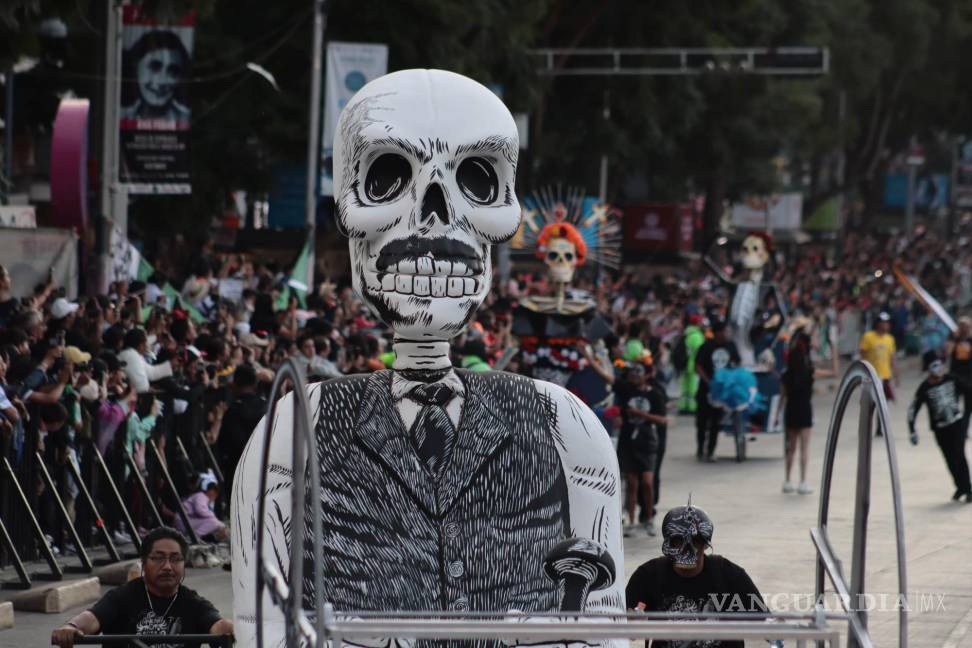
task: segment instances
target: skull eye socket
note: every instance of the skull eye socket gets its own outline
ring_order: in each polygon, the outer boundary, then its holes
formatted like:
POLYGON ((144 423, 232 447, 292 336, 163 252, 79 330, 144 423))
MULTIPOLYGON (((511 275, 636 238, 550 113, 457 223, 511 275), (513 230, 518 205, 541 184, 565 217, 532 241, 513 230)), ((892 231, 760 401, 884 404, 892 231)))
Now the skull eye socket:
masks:
POLYGON ((547 257, 548 261, 555 261, 559 258, 557 257, 559 256, 557 252, 548 252, 547 257))
POLYGON ((364 189, 367 199, 374 203, 383 203, 392 201, 402 194, 410 181, 412 174, 411 164, 399 154, 387 153, 379 156, 371 165, 366 175, 364 189))
POLYGON ((478 157, 472 157, 464 160, 459 166, 456 172, 456 179, 461 190, 468 199, 477 204, 484 205, 490 204, 496 200, 499 188, 499 182, 497 174, 493 166, 488 160, 478 157))
POLYGON ((565 259, 569 262, 573 261, 574 257, 573 253, 567 251, 564 255, 565 259))

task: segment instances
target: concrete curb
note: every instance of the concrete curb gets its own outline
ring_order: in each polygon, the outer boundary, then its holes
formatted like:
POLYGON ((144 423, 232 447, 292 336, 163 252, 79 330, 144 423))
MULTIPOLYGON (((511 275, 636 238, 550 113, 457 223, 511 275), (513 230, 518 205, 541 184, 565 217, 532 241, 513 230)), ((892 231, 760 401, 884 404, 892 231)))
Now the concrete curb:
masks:
POLYGON ((40 586, 17 595, 10 600, 14 609, 26 611, 49 613, 60 613, 67 609, 93 602, 99 599, 101 594, 101 583, 97 577, 91 577, 78 580, 40 586))

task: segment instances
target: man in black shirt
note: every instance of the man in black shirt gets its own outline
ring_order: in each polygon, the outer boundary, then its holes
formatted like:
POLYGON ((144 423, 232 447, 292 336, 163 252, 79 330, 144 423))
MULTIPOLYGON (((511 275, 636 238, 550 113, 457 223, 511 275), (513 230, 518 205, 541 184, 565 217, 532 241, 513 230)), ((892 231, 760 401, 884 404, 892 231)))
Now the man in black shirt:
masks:
MULTIPOLYGON (((136 635, 177 634, 230 634, 234 631, 232 621, 222 618, 210 602, 181 584, 185 574, 185 559, 189 546, 184 536, 176 530, 168 527, 158 527, 145 536, 141 549, 143 576, 110 591, 89 609, 76 616, 52 633, 51 644, 65 648, 72 648, 77 637, 99 633, 136 635)), ((184 643, 172 643, 169 648, 188 648, 184 643)))
POLYGON ((651 536, 655 536, 654 515, 654 474, 658 466, 659 440, 658 428, 667 425, 666 410, 667 403, 664 391, 657 388, 649 375, 653 376, 654 367, 641 362, 634 362, 625 371, 625 388, 618 391, 620 407, 623 421, 618 449, 619 467, 626 478, 627 488, 626 504, 630 525, 625 530, 625 534, 630 536, 635 526, 639 492, 641 496, 641 508, 645 520, 644 524, 646 533, 651 536))
POLYGON ((914 424, 918 413, 923 404, 928 406, 930 426, 943 455, 956 487, 952 500, 964 499, 965 503, 972 503, 972 487, 969 468, 965 455, 966 424, 968 411, 963 412, 962 401, 968 404, 969 384, 956 375, 947 372, 944 360, 934 351, 927 351, 923 358, 928 377, 920 384, 908 412, 908 421, 911 443, 917 445, 919 438, 914 424))
MULTIPOLYGON (((690 613, 695 612, 725 613, 738 612, 766 612, 767 608, 759 591, 743 568, 720 555, 703 553, 711 544, 713 525, 706 512, 690 504, 671 509, 663 520, 662 529, 664 541, 662 547, 663 556, 649 561, 637 568, 626 586, 626 605, 629 609, 650 612, 690 613)), ((652 641, 651 648, 743 648, 743 641, 684 641, 680 642, 652 641)))
POLYGON ((257 378, 255 369, 250 364, 243 364, 237 367, 233 375, 234 398, 223 417, 217 444, 226 483, 223 489, 227 498, 232 491, 233 479, 240 459, 251 434, 267 411, 266 399, 257 392, 257 378))
POLYGON ((697 406, 696 420, 697 434, 697 459, 715 462, 714 453, 718 438, 719 425, 723 415, 723 411, 709 403, 709 384, 717 370, 736 365, 739 361, 739 353, 734 342, 727 337, 725 321, 714 319, 711 324, 712 338, 703 343, 695 356, 695 370, 699 377, 699 385, 696 396, 697 406))

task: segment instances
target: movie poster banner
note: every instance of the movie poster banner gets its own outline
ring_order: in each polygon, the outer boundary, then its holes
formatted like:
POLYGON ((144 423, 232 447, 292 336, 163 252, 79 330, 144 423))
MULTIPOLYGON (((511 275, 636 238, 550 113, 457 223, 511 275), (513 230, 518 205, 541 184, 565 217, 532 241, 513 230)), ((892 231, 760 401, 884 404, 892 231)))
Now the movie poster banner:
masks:
POLYGON ((191 194, 189 146, 191 112, 188 102, 188 81, 190 77, 195 13, 191 12, 173 24, 161 24, 141 6, 130 4, 123 7, 122 89, 119 116, 120 142, 120 180, 131 194, 191 194))
POLYGON ((327 44, 326 57, 324 112, 322 134, 322 152, 320 170, 320 194, 324 196, 333 196, 333 143, 337 120, 341 111, 353 95, 368 82, 387 73, 388 49, 386 44, 355 43, 333 41, 327 44))

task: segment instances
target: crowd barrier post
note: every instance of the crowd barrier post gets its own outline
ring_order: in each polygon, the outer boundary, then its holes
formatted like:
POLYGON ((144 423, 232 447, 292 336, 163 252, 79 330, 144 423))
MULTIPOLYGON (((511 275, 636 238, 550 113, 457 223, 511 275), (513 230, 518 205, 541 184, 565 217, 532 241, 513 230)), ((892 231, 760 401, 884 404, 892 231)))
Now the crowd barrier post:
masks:
POLYGON ((177 510, 177 514, 180 516, 193 544, 202 544, 199 537, 190 523, 181 498, 168 470, 165 462, 154 440, 149 438, 148 443, 161 470, 163 478, 175 499, 177 510))
POLYGON ((207 457, 211 466, 221 485, 226 483, 222 470, 219 464, 205 435, 202 431, 197 430, 197 435, 199 435, 202 445, 206 452, 207 457))
POLYGON ((132 455, 126 450, 124 450, 124 456, 134 478, 136 485, 147 504, 150 511, 158 526, 166 526, 151 494, 132 455))
POLYGON ((77 485, 86 503, 94 517, 96 526, 111 560, 111 562, 120 562, 121 556, 113 541, 97 506, 94 501, 77 468, 73 462, 68 461, 67 464, 72 477, 77 485))
MULTIPOLYGON (((78 534, 77 530, 66 509, 54 482, 40 453, 36 453, 41 476, 53 500, 63 522, 66 526, 75 546, 77 555, 81 564, 81 569, 85 572, 92 572, 93 566, 78 534)), ((72 463, 69 459, 67 463, 72 463)))
POLYGON ((136 550, 140 550, 141 546, 141 539, 138 533, 138 529, 131 516, 108 468, 98 448, 92 444, 91 447, 95 461, 107 482, 110 490, 115 501, 121 512, 121 516, 133 540, 136 550))
POLYGON ((28 589, 31 585, 31 580, 29 574, 26 569, 6 526, 0 517, 0 538, 7 549, 10 558, 18 575, 19 582, 15 583, 4 583, 4 586, 20 589, 28 589))
POLYGON ((63 571, 57 560, 29 503, 11 465, 6 457, 2 457, 4 474, 8 476, 14 488, 15 492, 25 511, 35 538, 50 569, 50 579, 60 581, 63 577, 63 571))

